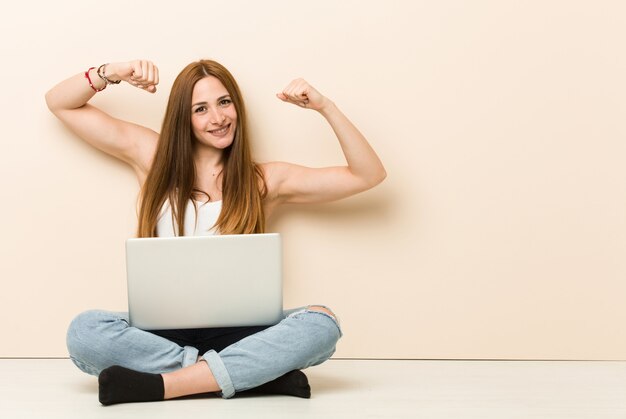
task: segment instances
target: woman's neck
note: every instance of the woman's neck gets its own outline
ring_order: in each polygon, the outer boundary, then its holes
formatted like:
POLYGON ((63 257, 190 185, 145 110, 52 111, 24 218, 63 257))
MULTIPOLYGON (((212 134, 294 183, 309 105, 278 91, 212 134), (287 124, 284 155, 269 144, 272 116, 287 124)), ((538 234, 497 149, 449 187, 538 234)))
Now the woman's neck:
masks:
POLYGON ((205 193, 210 197, 211 201, 222 200, 221 175, 224 163, 223 158, 223 150, 217 150, 197 147, 195 151, 194 156, 194 161, 196 172, 196 178, 194 187, 205 193))
POLYGON ((197 147, 194 151, 194 160, 197 176, 200 178, 205 178, 215 176, 223 169, 223 151, 221 150, 212 149, 201 147, 197 147))

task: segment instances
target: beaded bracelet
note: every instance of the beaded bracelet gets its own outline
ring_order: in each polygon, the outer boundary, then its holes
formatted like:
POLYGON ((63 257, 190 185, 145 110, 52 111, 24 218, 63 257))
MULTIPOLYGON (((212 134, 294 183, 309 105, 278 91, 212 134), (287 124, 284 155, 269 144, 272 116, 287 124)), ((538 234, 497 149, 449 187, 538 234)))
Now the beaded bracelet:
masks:
POLYGON ((96 93, 101 91, 105 89, 107 85, 105 82, 105 84, 102 88, 98 89, 94 86, 91 79, 88 73, 96 67, 90 67, 84 74, 85 78, 87 79, 90 86, 96 93))
POLYGON ((122 81, 121 80, 113 81, 107 78, 105 74, 106 72, 106 67, 109 63, 103 64, 98 67, 97 72, 98 76, 107 84, 105 85, 114 84, 118 84, 122 81))

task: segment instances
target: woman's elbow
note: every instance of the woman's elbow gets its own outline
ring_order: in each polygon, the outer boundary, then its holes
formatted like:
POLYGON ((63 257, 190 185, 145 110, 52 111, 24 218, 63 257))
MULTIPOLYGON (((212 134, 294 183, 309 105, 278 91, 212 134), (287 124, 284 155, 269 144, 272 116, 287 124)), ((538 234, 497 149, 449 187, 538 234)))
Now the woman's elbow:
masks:
POLYGON ((55 113, 56 109, 54 102, 54 96, 52 90, 49 91, 45 93, 45 101, 48 108, 52 113, 55 113))
POLYGON ((381 166, 381 171, 379 177, 378 184, 382 183, 386 178, 387 177, 387 173, 383 166, 382 168, 381 166))
POLYGON ((384 181, 387 176, 386 170, 382 167, 381 168, 371 175, 367 180, 365 190, 370 189, 378 185, 384 181))
POLYGON ((372 187, 376 186, 383 182, 386 178, 387 177, 387 173, 384 167, 381 164, 381 166, 377 172, 375 177, 373 178, 373 182, 372 187))

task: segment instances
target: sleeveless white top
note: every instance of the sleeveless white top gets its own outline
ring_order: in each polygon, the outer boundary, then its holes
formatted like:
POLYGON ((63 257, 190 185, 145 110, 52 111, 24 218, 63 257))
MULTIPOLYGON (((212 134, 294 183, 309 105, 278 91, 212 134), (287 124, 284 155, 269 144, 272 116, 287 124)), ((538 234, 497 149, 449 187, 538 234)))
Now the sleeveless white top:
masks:
MULTIPOLYGON (((189 199, 185 212, 184 225, 185 236, 202 236, 219 234, 213 227, 218 218, 221 211, 222 201, 196 202, 197 207, 197 218, 194 208, 194 203, 189 199)), ((176 237, 178 232, 177 224, 174 219, 169 201, 165 201, 160 213, 156 228, 157 237, 176 237)))

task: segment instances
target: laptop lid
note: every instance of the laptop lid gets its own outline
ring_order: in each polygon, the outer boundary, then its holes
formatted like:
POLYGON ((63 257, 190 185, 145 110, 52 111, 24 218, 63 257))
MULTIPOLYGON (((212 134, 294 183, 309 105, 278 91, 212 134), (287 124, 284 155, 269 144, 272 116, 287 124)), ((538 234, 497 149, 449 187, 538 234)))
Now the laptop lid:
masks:
POLYGON ((282 317, 282 242, 278 233, 262 234, 198 236, 163 238, 140 238, 126 239, 126 250, 129 315, 131 325, 146 330, 249 326, 277 324, 282 317))

